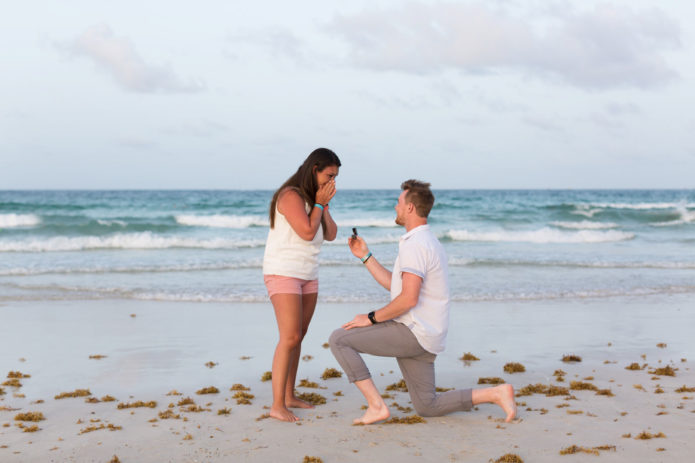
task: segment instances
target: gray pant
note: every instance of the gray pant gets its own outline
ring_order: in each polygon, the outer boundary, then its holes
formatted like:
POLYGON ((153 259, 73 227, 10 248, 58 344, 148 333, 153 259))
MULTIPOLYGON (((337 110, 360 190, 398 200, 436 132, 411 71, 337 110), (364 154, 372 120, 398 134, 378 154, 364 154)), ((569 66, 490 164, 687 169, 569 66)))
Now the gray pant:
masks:
POLYGON ((401 323, 393 321, 387 321, 370 326, 347 330, 340 328, 332 333, 329 340, 331 350, 351 383, 371 378, 370 372, 360 355, 362 353, 386 357, 396 357, 415 409, 422 416, 441 416, 456 411, 466 411, 472 408, 472 389, 453 390, 438 394, 435 389, 435 380, 434 361, 437 356, 423 349, 409 328, 401 323))

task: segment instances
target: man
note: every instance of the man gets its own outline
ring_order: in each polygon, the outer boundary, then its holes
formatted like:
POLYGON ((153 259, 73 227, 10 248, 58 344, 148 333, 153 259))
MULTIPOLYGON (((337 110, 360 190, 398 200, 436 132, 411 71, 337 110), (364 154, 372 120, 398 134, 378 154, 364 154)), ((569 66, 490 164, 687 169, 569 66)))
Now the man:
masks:
POLYGON ((488 388, 456 390, 439 393, 435 390, 434 362, 436 355, 444 350, 449 314, 449 292, 447 259, 441 244, 430 230, 426 220, 435 201, 429 184, 409 179, 401 185, 402 191, 395 207, 397 224, 405 227, 406 233, 400 239, 398 256, 392 273, 383 267, 369 251, 365 241, 360 237, 351 237, 348 242, 351 252, 362 261, 376 281, 391 293, 391 302, 380 309, 366 314, 361 314, 332 333, 329 342, 332 352, 350 381, 355 383, 367 400, 368 408, 362 417, 353 421, 357 424, 369 424, 389 418, 390 413, 359 353, 366 353, 379 356, 396 357, 407 386, 415 410, 422 416, 440 416, 456 411, 470 410, 472 406, 483 403, 493 403, 505 410, 507 423, 517 415, 513 387, 508 384, 488 388))

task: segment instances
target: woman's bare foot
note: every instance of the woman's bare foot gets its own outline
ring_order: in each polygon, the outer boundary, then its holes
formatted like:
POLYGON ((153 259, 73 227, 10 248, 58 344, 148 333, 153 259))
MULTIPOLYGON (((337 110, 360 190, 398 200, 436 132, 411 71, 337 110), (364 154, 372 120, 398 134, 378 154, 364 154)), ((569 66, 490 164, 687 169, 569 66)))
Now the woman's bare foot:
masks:
POLYGON ((494 402, 501 407, 505 412, 507 416, 506 417, 505 422, 509 422, 516 417, 517 408, 514 396, 514 390, 512 385, 508 384, 503 384, 495 388, 496 390, 497 400, 494 402))
POLYGON ((286 408, 296 408, 311 409, 315 408, 315 406, 298 398, 294 396, 286 396, 285 402, 286 408))
POLYGON ((371 424, 380 421, 384 420, 390 417, 390 412, 388 408, 384 402, 380 406, 376 407, 369 406, 363 416, 360 418, 353 420, 353 424, 371 424))
POLYGON ((285 407, 280 407, 272 406, 269 413, 270 417, 280 420, 280 421, 295 422, 300 419, 289 410, 285 407))

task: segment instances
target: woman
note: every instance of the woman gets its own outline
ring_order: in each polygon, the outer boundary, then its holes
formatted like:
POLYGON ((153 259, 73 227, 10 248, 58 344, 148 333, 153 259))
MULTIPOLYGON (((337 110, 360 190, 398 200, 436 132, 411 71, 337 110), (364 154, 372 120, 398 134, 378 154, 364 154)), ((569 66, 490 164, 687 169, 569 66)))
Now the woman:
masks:
POLYGON ((293 394, 301 349, 301 342, 306 333, 316 305, 318 290, 318 256, 323 240, 333 241, 337 234, 337 227, 329 212, 329 202, 336 193, 335 181, 341 162, 334 152, 325 148, 318 148, 311 153, 294 175, 287 180, 274 194, 269 208, 270 228, 266 244, 263 266, 264 279, 275 313, 279 331, 279 341, 275 350, 272 367, 273 402, 269 415, 279 420, 293 422, 299 419, 288 408, 314 408, 311 404, 300 400, 293 394))

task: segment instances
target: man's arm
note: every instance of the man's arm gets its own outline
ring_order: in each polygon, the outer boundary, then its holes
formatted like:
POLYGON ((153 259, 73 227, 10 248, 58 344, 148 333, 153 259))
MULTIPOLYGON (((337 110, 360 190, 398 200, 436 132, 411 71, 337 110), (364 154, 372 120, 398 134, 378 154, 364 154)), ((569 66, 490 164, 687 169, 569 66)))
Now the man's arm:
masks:
MULTIPOLYGON (((393 319, 407 312, 417 304, 422 283, 422 278, 412 273, 404 272, 402 275, 402 292, 388 304, 375 312, 374 317, 377 322, 381 322, 393 319)), ((366 314, 357 314, 353 320, 341 326, 347 330, 352 328, 370 326, 371 322, 366 314)))
MULTIPOLYGON (((374 256, 371 256, 364 264, 375 280, 383 287, 387 290, 390 290, 392 273, 380 264, 374 256)), ((368 255, 369 251, 365 241, 359 236, 355 238, 348 238, 348 244, 353 255, 361 259, 368 255)))

